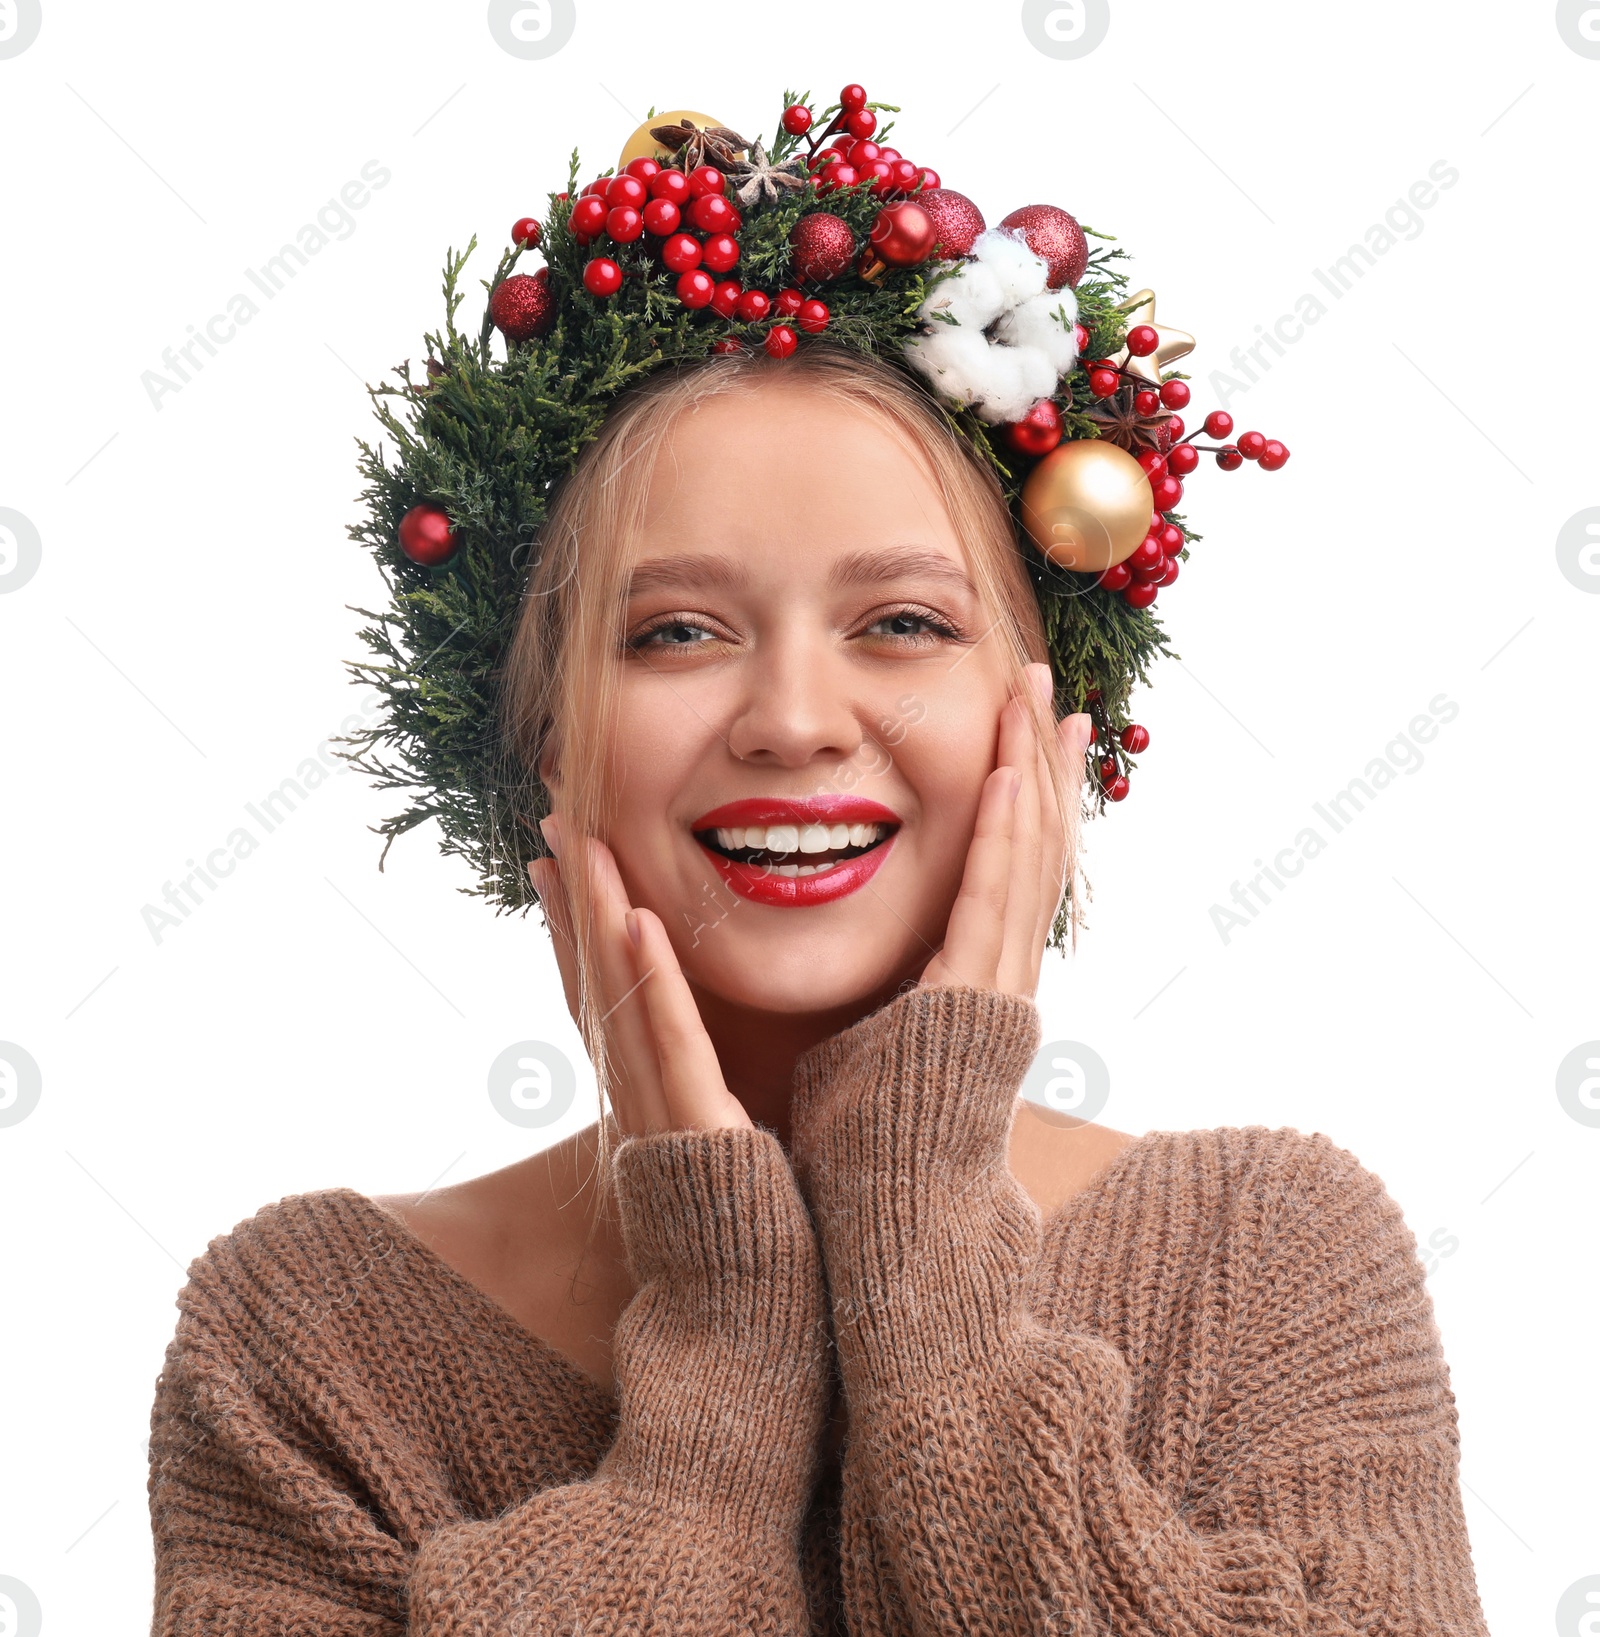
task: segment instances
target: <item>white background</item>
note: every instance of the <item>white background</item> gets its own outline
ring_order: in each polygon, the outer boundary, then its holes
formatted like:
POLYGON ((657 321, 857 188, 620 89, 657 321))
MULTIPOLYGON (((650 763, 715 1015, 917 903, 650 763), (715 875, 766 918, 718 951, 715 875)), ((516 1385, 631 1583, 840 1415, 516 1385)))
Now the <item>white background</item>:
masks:
POLYGON ((489 1105, 485 1069, 508 1042, 544 1037, 579 1055, 538 918, 495 917, 419 831, 377 873, 375 824, 394 803, 349 772, 331 778, 159 944, 140 916, 352 711, 358 606, 382 595, 376 569, 343 532, 356 513, 355 439, 370 434, 363 383, 424 352, 446 247, 481 236, 469 276, 488 276, 510 224, 564 184, 569 149, 602 170, 649 106, 702 108, 749 134, 773 129, 785 86, 828 100, 847 79, 903 107, 895 143, 998 217, 1026 202, 1056 202, 1126 243, 1166 322, 1197 332, 1196 408, 1211 407, 1208 375, 1313 290, 1329 309, 1230 409, 1295 451, 1283 473, 1199 471, 1184 508, 1206 538, 1158 606, 1180 651, 1137 705, 1153 736, 1129 800, 1089 828, 1093 926, 1071 963, 1050 961, 1040 999, 1046 1038, 1089 1042, 1112 1070, 1104 1121, 1126 1131, 1258 1123, 1327 1132, 1384 1179, 1423 1246, 1461 1416, 1463 1492, 1484 1603, 1494 1631, 1549 1630, 1561 1593, 1600 1568, 1594 1302, 1600 1135, 1557 1101, 1557 1064, 1600 1031, 1593 936, 1597 597, 1562 577, 1555 546, 1563 522, 1597 504, 1592 156, 1600 63, 1565 44, 1550 4, 1120 3, 1091 55, 1061 61, 1028 42, 1015 5, 682 10, 580 0, 571 44, 548 60, 517 60, 491 39, 482 5, 46 5, 36 43, 1 65, 0 500, 39 529, 41 568, 0 603, 5 742, 0 1031, 42 1066, 40 1105, 1 1135, 0 1570, 34 1589, 49 1634, 143 1632, 150 1602, 143 1449, 152 1388, 188 1260, 267 1200, 325 1186, 404 1191, 493 1169, 590 1119, 589 1100, 548 1133, 511 1127, 489 1105), (157 410, 140 381, 373 159, 393 173, 355 223, 157 410), (1225 944, 1210 914, 1442 693, 1460 714, 1282 893, 1225 944), (1461 179, 1337 302, 1315 280, 1441 160, 1461 179))

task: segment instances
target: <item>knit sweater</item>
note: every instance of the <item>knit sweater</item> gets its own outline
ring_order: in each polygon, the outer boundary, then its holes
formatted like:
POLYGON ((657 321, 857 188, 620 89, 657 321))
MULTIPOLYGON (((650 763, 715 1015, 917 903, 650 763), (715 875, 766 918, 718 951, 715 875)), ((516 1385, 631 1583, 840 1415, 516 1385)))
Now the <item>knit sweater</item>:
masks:
POLYGON ((852 1633, 852 1637, 1036 1637, 1485 1637, 1460 1499, 1456 1407, 1414 1239, 1380 1181, 1325 1135, 1260 1126, 1151 1131, 1127 1144, 1101 1174, 1044 1218, 1007 1166, 1017 1092, 1041 1036, 1033 1002, 997 992, 942 988, 912 990, 807 1053, 796 1067, 791 1155, 765 1127, 631 1137, 614 1152, 614 1185, 634 1293, 613 1334, 614 1396, 457 1273, 372 1200, 346 1189, 289 1197, 215 1240, 193 1265, 156 1393, 149 1484, 156 1554, 155 1637, 452 1637, 852 1633), (849 1415, 840 1458, 825 1458, 822 1435, 836 1389, 849 1415))

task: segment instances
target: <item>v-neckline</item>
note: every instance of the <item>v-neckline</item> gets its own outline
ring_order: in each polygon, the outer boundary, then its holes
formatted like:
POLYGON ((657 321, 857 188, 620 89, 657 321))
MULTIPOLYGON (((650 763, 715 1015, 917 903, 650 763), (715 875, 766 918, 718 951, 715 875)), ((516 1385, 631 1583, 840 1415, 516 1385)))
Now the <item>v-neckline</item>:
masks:
MULTIPOLYGON (((335 1191, 378 1220, 403 1243, 408 1255, 434 1271, 434 1276, 482 1313, 487 1326, 570 1379, 598 1411, 615 1417, 619 1407, 618 1395, 600 1383, 562 1349, 521 1322, 506 1307, 427 1244, 403 1219, 360 1191, 347 1188, 335 1191)), ((1042 1218, 1042 1237, 1051 1238, 1099 1196, 1104 1195, 1135 1152, 1176 1133, 1165 1130, 1148 1130, 1122 1146, 1105 1166, 1042 1218)))

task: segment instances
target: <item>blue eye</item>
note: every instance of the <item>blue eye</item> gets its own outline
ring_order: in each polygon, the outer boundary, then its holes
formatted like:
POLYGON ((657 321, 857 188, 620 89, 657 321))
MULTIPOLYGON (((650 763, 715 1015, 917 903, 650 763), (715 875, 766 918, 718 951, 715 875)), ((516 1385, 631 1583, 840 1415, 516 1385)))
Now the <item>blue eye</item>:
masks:
POLYGON ((907 608, 882 615, 866 629, 875 633, 880 627, 907 626, 921 627, 916 630, 888 630, 881 633, 899 643, 907 645, 921 645, 938 638, 957 639, 959 634, 945 622, 922 610, 907 608))
POLYGON ((651 646, 666 647, 685 647, 697 645, 703 640, 715 640, 707 628, 679 619, 666 619, 655 625, 648 627, 629 640, 628 645, 631 649, 638 650, 651 646), (699 636, 690 636, 685 640, 687 633, 699 633, 699 636), (659 643, 655 638, 663 638, 659 643))

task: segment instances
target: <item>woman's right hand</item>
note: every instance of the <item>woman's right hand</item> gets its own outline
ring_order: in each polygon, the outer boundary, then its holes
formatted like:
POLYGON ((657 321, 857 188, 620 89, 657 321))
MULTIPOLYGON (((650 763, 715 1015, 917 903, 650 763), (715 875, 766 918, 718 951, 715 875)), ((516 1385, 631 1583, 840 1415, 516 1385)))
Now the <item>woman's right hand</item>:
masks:
MULTIPOLYGON (((750 1128, 752 1122, 740 1101, 727 1089, 716 1053, 660 918, 648 909, 631 907, 612 852, 594 837, 573 836, 570 843, 580 848, 593 897, 600 991, 598 997, 611 1073, 611 1102, 620 1134, 625 1137, 682 1129, 750 1128)), ((573 909, 554 858, 531 861, 528 872, 547 914, 570 1013, 579 1019, 578 963, 573 909)), ((553 852, 562 855, 569 840, 559 815, 552 815, 540 825, 553 852)))

